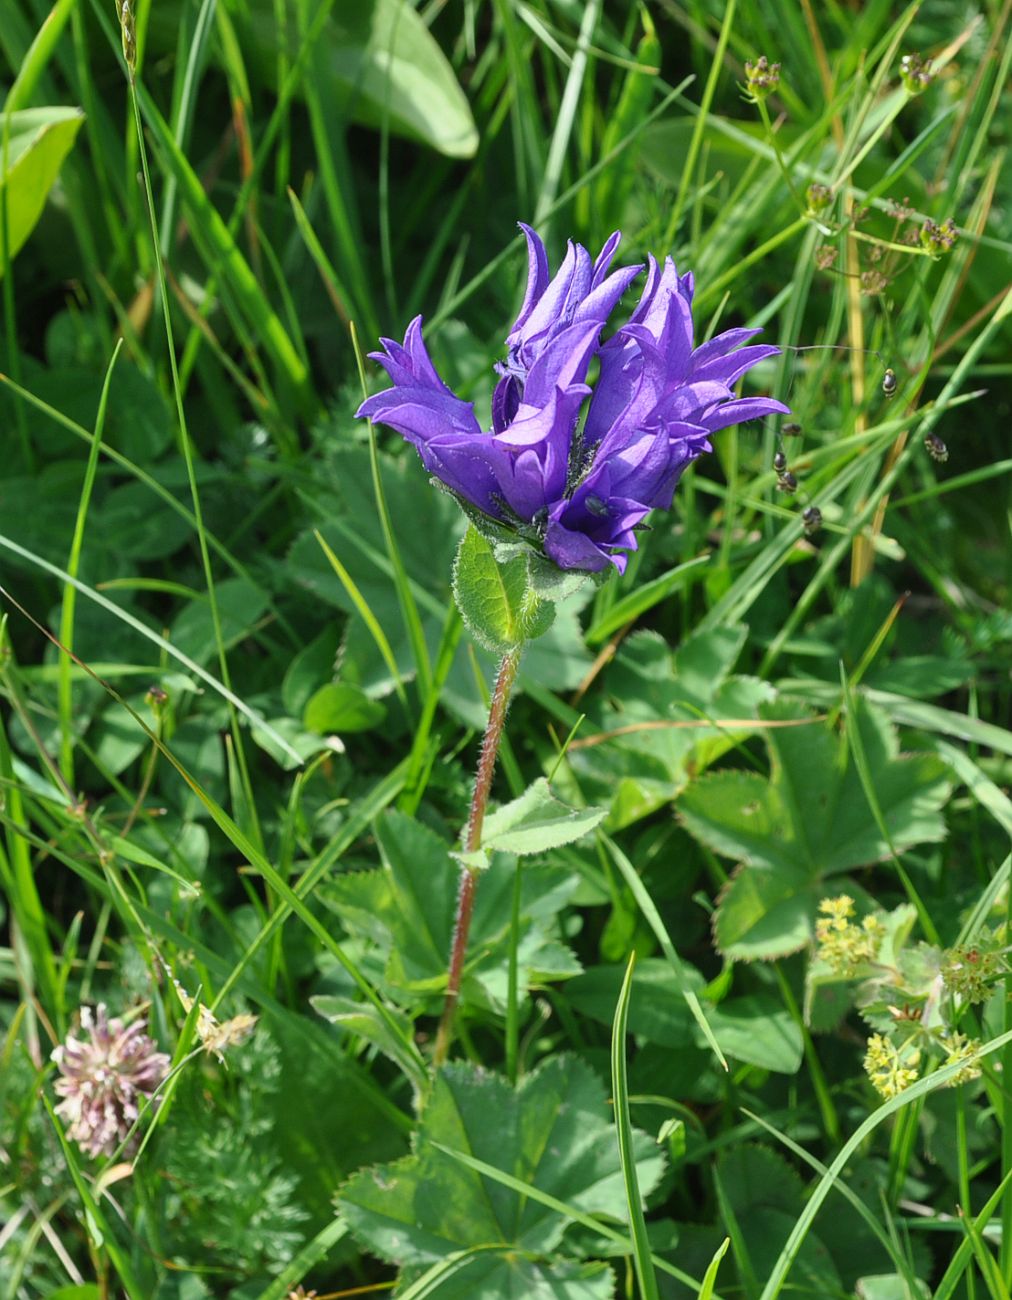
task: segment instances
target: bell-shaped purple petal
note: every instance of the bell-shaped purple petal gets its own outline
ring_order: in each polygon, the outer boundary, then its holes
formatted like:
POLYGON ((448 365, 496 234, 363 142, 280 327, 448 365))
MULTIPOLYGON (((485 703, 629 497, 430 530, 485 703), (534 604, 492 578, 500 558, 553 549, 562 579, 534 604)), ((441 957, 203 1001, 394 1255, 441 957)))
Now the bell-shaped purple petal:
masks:
POLYGON ((700 422, 712 433, 731 425, 765 417, 772 414, 790 414, 790 408, 775 399, 755 397, 731 401, 713 408, 702 417, 700 422))
POLYGON ((507 341, 507 359, 495 365, 500 377, 492 395, 492 432, 482 431, 471 404, 458 399, 439 377, 422 342, 420 317, 409 324, 403 344, 383 338, 383 353, 371 354, 386 370, 394 386, 364 401, 357 414, 390 424, 415 446, 426 468, 461 498, 529 540, 539 538, 545 554, 562 568, 598 572, 610 566, 624 572, 628 551, 637 549, 637 529, 651 509, 670 508, 675 487, 686 467, 710 448, 710 435, 729 425, 789 411, 781 402, 765 397, 735 397, 734 386, 749 369, 780 351, 769 344, 745 346, 758 330, 733 328, 693 349, 692 274, 679 276, 672 260, 649 258, 642 293, 628 320, 602 341, 602 330, 642 266, 610 268, 621 237, 616 231, 594 261, 583 246, 570 242, 563 264, 552 277, 543 243, 530 227, 522 226, 529 249, 525 299, 507 341), (593 389, 586 382, 594 358, 598 364, 593 389))

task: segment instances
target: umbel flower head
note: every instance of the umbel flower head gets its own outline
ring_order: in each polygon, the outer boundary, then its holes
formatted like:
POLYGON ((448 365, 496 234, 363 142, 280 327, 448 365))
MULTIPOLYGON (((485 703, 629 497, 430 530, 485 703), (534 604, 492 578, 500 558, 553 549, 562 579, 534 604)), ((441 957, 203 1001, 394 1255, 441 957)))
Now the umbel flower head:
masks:
POLYGON ((624 292, 643 271, 641 264, 609 271, 621 235, 614 232, 594 261, 584 247, 570 242, 562 267, 551 277, 545 248, 534 230, 520 223, 528 243, 528 283, 520 313, 509 334, 492 401, 492 430, 481 429, 472 404, 459 399, 438 376, 422 340, 420 316, 409 324, 403 344, 383 338, 384 352, 369 354, 386 368, 394 386, 365 400, 356 414, 391 426, 415 446, 428 472, 455 495, 480 528, 484 519, 528 542, 562 569, 597 572, 611 565, 624 572, 627 551, 637 549, 636 530, 653 508, 670 509, 675 487, 686 465, 711 448, 710 435, 728 426, 776 412, 790 413, 780 401, 759 397, 736 399, 732 387, 754 364, 780 351, 771 345, 741 346, 760 331, 732 328, 695 349, 692 313, 693 275, 679 276, 670 257, 661 265, 650 255, 641 296, 630 316, 602 343, 601 334, 624 292), (593 360, 599 367, 593 389, 586 380, 593 360))
POLYGON ((82 1037, 67 1036, 66 1041, 51 1053, 62 1075, 53 1086, 62 1099, 55 1109, 68 1124, 67 1135, 92 1156, 111 1155, 127 1136, 138 1116, 141 1102, 147 1100, 167 1076, 171 1058, 159 1051, 138 1020, 127 1026, 119 1018, 109 1019, 104 1004, 94 1009, 83 1007, 80 1014, 82 1037))

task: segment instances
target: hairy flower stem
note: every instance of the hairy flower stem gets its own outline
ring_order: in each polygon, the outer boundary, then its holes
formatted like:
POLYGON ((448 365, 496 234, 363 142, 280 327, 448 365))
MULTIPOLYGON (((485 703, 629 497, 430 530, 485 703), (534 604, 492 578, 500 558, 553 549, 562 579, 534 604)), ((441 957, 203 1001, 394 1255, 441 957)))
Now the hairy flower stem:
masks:
MULTIPOLYGON (((469 854, 480 848, 483 823, 510 697, 521 657, 521 647, 515 647, 503 656, 492 695, 474 783, 464 848, 469 854)), ((476 868, 465 866, 462 870, 451 949, 446 998, 437 1034, 433 1063, 437 1068, 445 1062, 452 1039, 453 1025, 458 1000, 479 872, 476 868)))

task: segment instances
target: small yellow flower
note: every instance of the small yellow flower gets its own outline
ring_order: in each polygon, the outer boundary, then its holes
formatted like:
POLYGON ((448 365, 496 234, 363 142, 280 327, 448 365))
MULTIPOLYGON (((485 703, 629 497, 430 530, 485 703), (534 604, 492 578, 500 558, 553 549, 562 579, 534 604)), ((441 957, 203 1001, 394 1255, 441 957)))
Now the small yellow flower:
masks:
POLYGON ((941 1042, 947 1053, 943 1065, 947 1066, 965 1062, 963 1068, 958 1071, 949 1082, 948 1086, 955 1087, 980 1077, 981 1069, 976 1063, 981 1044, 979 1040, 970 1038, 960 1032, 953 1030, 942 1036, 941 1042))
POLYGON ((921 1053, 919 1049, 905 1049, 901 1052, 881 1034, 873 1034, 869 1040, 864 1062, 864 1068, 876 1090, 886 1099, 893 1098, 917 1080, 921 1053))
POLYGON ((866 916, 859 926, 852 921, 855 911, 853 900, 845 894, 834 898, 824 898, 818 907, 822 915, 816 920, 815 931, 818 959, 830 966, 835 973, 847 977, 851 976, 862 963, 874 960, 881 940, 885 933, 885 925, 876 916, 866 916))

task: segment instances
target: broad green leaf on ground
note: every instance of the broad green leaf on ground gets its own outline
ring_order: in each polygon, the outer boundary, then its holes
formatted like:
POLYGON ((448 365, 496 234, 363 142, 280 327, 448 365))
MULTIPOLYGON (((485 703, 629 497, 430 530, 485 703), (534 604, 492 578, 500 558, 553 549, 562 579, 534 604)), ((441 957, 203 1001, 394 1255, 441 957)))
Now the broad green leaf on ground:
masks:
MULTIPOLYGON (((636 963, 628 1020, 628 1031, 639 1038, 675 1049, 685 1048, 693 1042, 694 1020, 668 960, 659 958, 646 958, 636 963)), ((593 966, 565 985, 565 995, 577 1011, 605 1025, 612 1025, 617 1000, 625 974, 623 964, 593 966)), ((685 987, 698 994, 705 984, 703 976, 687 962, 682 962, 682 970, 685 987)))
POLYGON ((26 240, 40 217, 51 187, 84 119, 84 113, 78 108, 49 107, 28 109, 0 118, 0 203, 5 203, 9 251, 5 244, 4 225, 0 221, 0 278, 7 262, 13 259, 26 240))
MULTIPOLYGON (((376 835, 383 862, 382 870, 339 876, 320 891, 321 897, 341 915, 351 932, 371 939, 391 994, 415 1003, 444 989, 461 867, 451 856, 450 847, 430 829, 400 812, 387 812, 376 823, 376 835)), ((462 998, 499 1008, 506 1004, 509 932, 515 870, 521 870, 520 936, 518 952, 521 992, 534 979, 564 978, 581 970, 575 956, 558 938, 556 918, 579 884, 577 875, 551 866, 518 867, 513 857, 498 854, 483 874, 477 891, 462 998)))
POLYGON ((730 674, 748 633, 743 627, 724 627, 690 637, 673 653, 661 636, 645 631, 628 638, 603 677, 604 689, 588 707, 588 714, 570 758, 589 800, 611 803, 610 829, 618 829, 648 815, 677 796, 691 778, 749 733, 761 703, 773 699, 773 687, 757 679, 730 674), (708 720, 733 720, 737 726, 708 725, 708 720))
MULTIPOLYGON (((407 0, 360 0, 354 5, 335 5, 318 44, 322 52, 318 72, 329 80, 328 92, 336 107, 351 120, 377 127, 386 123, 393 132, 422 142, 453 158, 471 158, 478 148, 478 134, 468 103, 447 59, 421 17, 407 0)), ((263 76, 274 78, 279 37, 271 0, 255 0, 250 17, 251 53, 263 76)), ((298 49, 298 34, 293 23, 289 33, 289 53, 298 49)))
MULTIPOLYGON (((222 638, 226 646, 243 639, 252 631, 255 623, 267 609, 269 598, 264 590, 241 578, 230 578, 218 583, 215 590, 222 638)), ((209 599, 193 599, 181 612, 173 622, 171 640, 177 648, 196 662, 203 665, 212 660, 217 651, 215 626, 209 599)))
MULTIPOLYGON (((716 1006, 706 1005, 705 1014, 721 1049, 730 1058, 776 1072, 791 1074, 799 1068, 802 1057, 802 1032, 781 1002, 771 994, 758 993, 728 998, 716 1006)), ((637 963, 629 1012, 628 1030, 638 1038, 677 1050, 706 1045, 668 961, 651 957, 637 963)), ((625 970, 618 964, 593 967, 566 984, 565 994, 577 1010, 603 1024, 610 1025, 625 970)), ((682 965, 686 987, 699 994, 704 984, 703 976, 686 962, 682 965)))
MULTIPOLYGON (((748 1268, 755 1277, 763 1279, 769 1276, 803 1206, 803 1188, 797 1174, 779 1154, 761 1145, 740 1144, 724 1152, 717 1164, 716 1177, 720 1205, 726 1216, 723 1226, 730 1231, 733 1223, 738 1234, 738 1249, 747 1256, 748 1268)), ((836 1266, 827 1248, 812 1232, 803 1241, 796 1263, 796 1279, 804 1292, 814 1296, 840 1295, 842 1291, 836 1266)))
POLYGON ((935 754, 900 755, 896 730, 882 712, 863 702, 858 705, 858 726, 871 778, 889 840, 882 833, 844 738, 828 725, 810 718, 800 707, 784 703, 763 708, 763 717, 771 722, 805 724, 773 728, 765 732, 773 769, 768 779, 754 772, 722 771, 701 777, 679 800, 679 814, 690 833, 715 852, 738 859, 739 866, 721 898, 715 922, 716 944, 725 955, 743 959, 776 957, 798 949, 810 939, 817 901, 828 892, 826 878, 886 859, 894 847, 898 852, 918 843, 941 841, 946 831, 940 810, 951 788, 946 764, 935 754))
POLYGON ((306 704, 303 715, 303 725, 308 731, 319 734, 368 731, 380 725, 386 717, 386 707, 381 701, 369 699, 357 686, 342 682, 329 682, 318 688, 306 704))
MULTIPOLYGON (((438 1074, 421 1117, 410 1157, 354 1175, 338 1195, 339 1210, 358 1240, 372 1252, 402 1268, 402 1282, 456 1251, 488 1245, 502 1248, 484 1268, 471 1266, 439 1291, 440 1296, 471 1300, 501 1300, 503 1296, 606 1297, 612 1293, 603 1273, 589 1280, 567 1277, 564 1235, 570 1220, 558 1211, 464 1165, 434 1143, 480 1161, 584 1213, 622 1220, 627 1210, 618 1151, 603 1085, 587 1064, 574 1057, 557 1056, 525 1078, 514 1090, 504 1078, 469 1065, 451 1066, 438 1074)), ((653 1141, 637 1131, 634 1144, 641 1195, 649 1195, 661 1176, 664 1158, 653 1141)))
POLYGON ((777 1073, 794 1074, 800 1068, 803 1054, 803 1044, 801 1027, 780 1000, 772 994, 756 993, 727 999, 714 1008, 706 1007, 707 1018, 718 1044, 727 1056, 777 1073))

